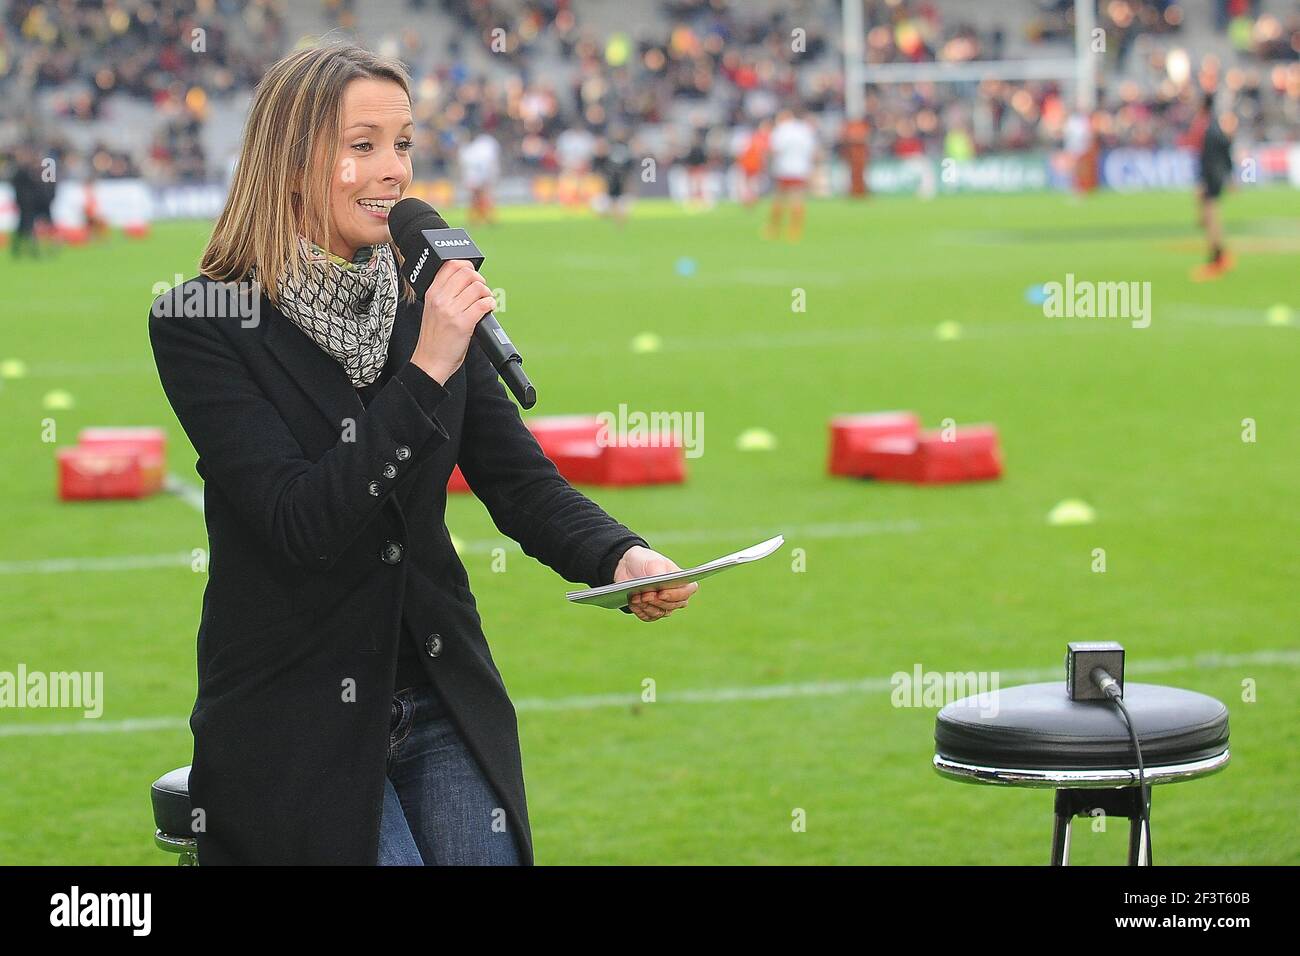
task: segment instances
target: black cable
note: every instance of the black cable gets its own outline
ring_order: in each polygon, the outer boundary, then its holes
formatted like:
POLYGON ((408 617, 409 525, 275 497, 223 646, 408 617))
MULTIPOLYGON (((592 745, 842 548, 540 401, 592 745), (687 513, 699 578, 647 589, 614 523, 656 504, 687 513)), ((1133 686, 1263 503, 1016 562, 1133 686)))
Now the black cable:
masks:
POLYGON ((1135 752, 1138 768, 1138 778, 1140 793, 1140 827, 1145 839, 1147 865, 1153 865, 1152 849, 1149 816, 1149 800, 1148 789, 1145 783, 1144 766, 1138 737, 1129 713, 1122 699, 1122 689, 1116 680, 1103 668, 1097 667, 1092 672, 1092 679, 1109 699, 1116 704, 1126 725, 1135 752))
POLYGON ((1146 865, 1153 865, 1149 816, 1149 790, 1144 781, 1144 767, 1137 735, 1128 711, 1121 697, 1116 696, 1112 699, 1119 709, 1126 723, 1135 752, 1138 765, 1141 808, 1141 822, 1142 832, 1145 836, 1146 856, 1146 865))

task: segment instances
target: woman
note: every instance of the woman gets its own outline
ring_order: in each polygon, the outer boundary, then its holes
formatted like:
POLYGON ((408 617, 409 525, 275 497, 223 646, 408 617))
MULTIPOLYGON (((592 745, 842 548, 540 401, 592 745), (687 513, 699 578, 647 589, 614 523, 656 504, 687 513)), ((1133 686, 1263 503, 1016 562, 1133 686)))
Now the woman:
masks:
MULTIPOLYGON (((568 580, 596 585, 678 568, 564 481, 528 431, 488 361, 468 345, 475 323, 496 305, 478 273, 463 261, 443 267, 420 303, 395 270, 400 258, 387 231, 387 209, 412 182, 409 80, 402 66, 349 44, 295 51, 270 69, 255 93, 231 190, 195 277, 153 301, 148 326, 161 383, 197 453, 211 550, 198 637, 198 694, 190 722, 196 740, 190 781, 199 863, 532 863, 532 854, 515 713, 485 640, 469 582, 444 523, 447 480, 457 462, 499 529, 568 580)), ((649 622, 683 607, 698 584, 634 596, 630 612, 649 622)))

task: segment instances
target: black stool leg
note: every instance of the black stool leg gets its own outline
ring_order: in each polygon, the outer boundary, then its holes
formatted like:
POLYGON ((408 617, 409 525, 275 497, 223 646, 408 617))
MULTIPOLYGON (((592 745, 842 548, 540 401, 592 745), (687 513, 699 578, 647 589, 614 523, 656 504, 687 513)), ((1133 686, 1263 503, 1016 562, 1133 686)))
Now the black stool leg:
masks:
POLYGON ((1055 795, 1053 839, 1051 866, 1069 866, 1069 857, 1071 837, 1071 826, 1074 813, 1068 790, 1056 790, 1055 795))
MULTIPOLYGON (((1130 791, 1135 794, 1135 806, 1129 819, 1130 824, 1128 866, 1151 866, 1150 849, 1147 840, 1147 835, 1142 825, 1141 802, 1144 794, 1140 788, 1130 791)), ((1148 809, 1150 805, 1150 798, 1148 789, 1147 803, 1148 809)))
MULTIPOLYGON (((1094 809, 1101 809, 1109 818, 1127 817, 1130 823, 1128 864, 1132 866, 1151 865, 1150 849, 1141 823, 1142 789, 1134 787, 1094 790, 1077 790, 1059 789, 1055 791, 1053 842, 1051 866, 1069 866, 1072 818, 1079 814, 1091 816, 1094 809)), ((1150 800, 1148 789, 1148 808, 1150 800)))

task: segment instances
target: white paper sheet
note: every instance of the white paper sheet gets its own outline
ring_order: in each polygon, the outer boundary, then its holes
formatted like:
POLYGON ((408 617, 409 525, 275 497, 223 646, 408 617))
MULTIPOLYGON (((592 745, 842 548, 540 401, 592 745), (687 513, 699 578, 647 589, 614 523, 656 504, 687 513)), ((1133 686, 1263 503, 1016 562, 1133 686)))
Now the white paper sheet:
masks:
POLYGON ((626 606, 631 595, 639 592, 670 587, 700 580, 727 569, 756 561, 773 553, 785 542, 782 534, 755 545, 695 567, 680 571, 636 578, 600 587, 567 592, 566 597, 570 602, 614 609, 620 609, 626 606))

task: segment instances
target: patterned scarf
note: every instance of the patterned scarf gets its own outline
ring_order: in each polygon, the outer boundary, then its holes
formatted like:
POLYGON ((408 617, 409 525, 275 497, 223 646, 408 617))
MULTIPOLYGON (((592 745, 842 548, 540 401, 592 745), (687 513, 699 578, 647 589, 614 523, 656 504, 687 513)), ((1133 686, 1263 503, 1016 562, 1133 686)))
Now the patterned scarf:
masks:
POLYGON ((304 268, 301 280, 294 280, 287 268, 279 282, 280 310, 323 350, 340 362, 353 386, 369 385, 376 381, 385 365, 399 298, 398 274, 391 248, 386 244, 360 247, 351 263, 299 235, 298 251, 304 268))

